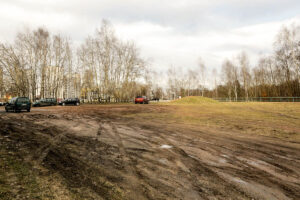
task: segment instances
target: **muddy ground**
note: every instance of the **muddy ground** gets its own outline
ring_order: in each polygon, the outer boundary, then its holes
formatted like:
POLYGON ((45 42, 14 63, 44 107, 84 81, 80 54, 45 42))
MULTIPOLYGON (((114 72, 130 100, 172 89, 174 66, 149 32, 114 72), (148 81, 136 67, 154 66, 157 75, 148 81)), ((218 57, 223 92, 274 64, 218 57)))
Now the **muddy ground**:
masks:
POLYGON ((285 140, 280 138, 245 134, 240 134, 239 129, 226 129, 176 123, 171 123, 167 121, 128 117, 136 113, 168 113, 175 106, 151 105, 116 105, 110 106, 51 107, 45 108, 33 108, 31 113, 5 113, 0 107, 0 199, 156 199, 281 199, 300 199, 300 142, 296 140, 285 140))

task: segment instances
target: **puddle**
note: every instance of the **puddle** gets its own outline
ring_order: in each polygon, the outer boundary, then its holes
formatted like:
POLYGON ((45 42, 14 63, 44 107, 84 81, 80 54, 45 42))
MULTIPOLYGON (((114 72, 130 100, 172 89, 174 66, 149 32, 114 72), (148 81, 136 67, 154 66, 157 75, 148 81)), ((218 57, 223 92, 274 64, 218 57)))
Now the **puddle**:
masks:
POLYGON ((224 159, 220 158, 219 161, 219 163, 227 163, 226 159, 224 159))
POLYGON ((158 160, 159 162, 165 165, 169 165, 170 164, 168 160, 164 158, 162 158, 158 160))
POLYGON ((190 157, 194 159, 198 160, 198 158, 192 155, 187 155, 190 157))
POLYGON ((232 178, 233 181, 238 183, 245 184, 246 184, 246 182, 238 178, 232 178))
POLYGON ((169 149, 173 147, 169 145, 164 145, 166 144, 160 146, 160 148, 164 149, 169 149))

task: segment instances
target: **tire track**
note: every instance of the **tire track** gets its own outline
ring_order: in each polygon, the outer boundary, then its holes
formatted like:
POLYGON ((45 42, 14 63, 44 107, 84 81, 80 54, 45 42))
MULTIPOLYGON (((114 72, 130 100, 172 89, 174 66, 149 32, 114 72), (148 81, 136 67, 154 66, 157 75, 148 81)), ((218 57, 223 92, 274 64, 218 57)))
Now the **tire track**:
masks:
MULTIPOLYGON (((214 194, 218 194, 218 191, 213 191, 218 188, 222 190, 227 190, 236 194, 240 194, 237 196, 244 196, 245 199, 257 198, 257 196, 263 197, 263 194, 256 194, 252 191, 248 192, 248 188, 243 188, 241 184, 237 184, 231 181, 232 178, 234 181, 239 180, 234 178, 235 176, 240 175, 237 177, 246 177, 247 181, 249 177, 242 171, 237 170, 227 171, 226 168, 221 168, 215 167, 203 162, 202 160, 190 155, 182 148, 172 142, 169 137, 173 137, 170 131, 160 129, 160 132, 153 131, 153 127, 148 127, 152 134, 160 138, 166 144, 173 146, 174 151, 177 155, 177 159, 179 159, 191 172, 191 181, 195 188, 204 186, 201 179, 208 180, 211 184, 218 180, 218 184, 214 185, 213 183, 209 188, 202 188, 203 190, 199 193, 202 198, 206 199, 212 191, 216 193, 214 194), (220 168, 224 172, 234 172, 237 174, 231 173, 227 174, 233 177, 223 176, 219 174, 220 168), (203 197, 203 192, 206 193, 203 197), (204 177, 203 174, 207 174, 204 177), (163 131, 165 133, 160 133, 163 131), (228 189, 231 188, 231 190, 228 189)), ((237 159, 233 159, 234 164, 243 164, 242 168, 254 176, 256 172, 261 176, 265 174, 262 171, 254 167, 248 163, 243 162, 237 159)), ((230 142, 229 138, 226 137, 221 140, 235 144, 236 142, 240 145, 242 144, 246 146, 240 154, 244 155, 245 151, 250 148, 246 144, 244 140, 239 140, 232 142, 230 142)), ((282 186, 279 182, 275 181, 268 175, 263 176, 269 184, 282 186)), ((217 152, 222 153, 223 144, 220 146, 218 145, 214 147, 215 144, 208 145, 214 148, 217 152)), ((209 141, 214 139, 219 140, 221 139, 214 136, 209 135, 209 141)), ((272 194, 272 188, 269 188, 270 191, 265 196, 272 194)), ((143 131, 139 128, 135 127, 135 131, 143 131)), ((196 139, 200 135, 192 134, 196 139)), ((177 141, 181 141, 177 133, 177 141)), ((231 155, 235 153, 233 150, 230 154, 231 155)), ((245 182, 241 182, 244 184, 249 184, 245 182)), ((287 197, 283 196, 282 195, 282 199, 287 197)), ((250 147, 254 144, 250 143, 250 147)), ((290 195, 285 193, 288 197, 290 195)), ((251 186, 249 186, 252 190, 251 186)), ((295 187, 292 188, 295 189, 295 187)), ((293 193, 293 191, 290 192, 293 193)))
POLYGON ((128 190, 128 197, 130 197, 130 199, 138 199, 140 200, 147 199, 139 192, 142 191, 141 185, 141 181, 143 181, 136 178, 138 177, 136 169, 131 163, 131 161, 130 157, 126 151, 126 149, 122 141, 123 141, 117 129, 115 124, 111 122, 107 122, 101 126, 103 128, 113 137, 119 149, 120 153, 122 156, 122 158, 125 170, 126 170, 127 174, 126 178, 127 186, 129 186, 128 190))

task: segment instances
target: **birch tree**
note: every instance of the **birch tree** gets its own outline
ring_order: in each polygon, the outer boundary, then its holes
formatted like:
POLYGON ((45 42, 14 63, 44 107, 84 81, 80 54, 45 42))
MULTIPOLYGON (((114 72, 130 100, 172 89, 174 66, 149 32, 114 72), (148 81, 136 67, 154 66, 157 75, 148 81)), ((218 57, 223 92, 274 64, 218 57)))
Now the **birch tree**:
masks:
MULTIPOLYGON (((249 95, 249 91, 248 91, 250 86, 251 78, 251 77, 249 69, 250 68, 249 64, 249 60, 247 54, 244 52, 242 52, 238 57, 239 67, 240 69, 240 73, 243 85, 245 96, 246 101, 248 101, 249 95)), ((237 77, 236 80, 238 80, 237 77)))
POLYGON ((198 58, 199 75, 200 85, 201 92, 201 96, 204 96, 204 92, 206 81, 206 67, 203 60, 201 59, 203 58, 198 58))

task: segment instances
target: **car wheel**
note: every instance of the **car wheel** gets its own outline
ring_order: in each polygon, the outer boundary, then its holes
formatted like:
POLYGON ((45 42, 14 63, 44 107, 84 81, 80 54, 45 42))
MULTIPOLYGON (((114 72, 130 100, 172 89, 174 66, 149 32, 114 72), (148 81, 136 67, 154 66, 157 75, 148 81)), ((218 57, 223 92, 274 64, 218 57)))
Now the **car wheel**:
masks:
POLYGON ((76 106, 79 106, 79 103, 77 101, 76 106))
POLYGON ((30 109, 27 109, 27 112, 30 112, 30 109))
POLYGON ((65 103, 63 103, 62 106, 65 106, 65 103))

